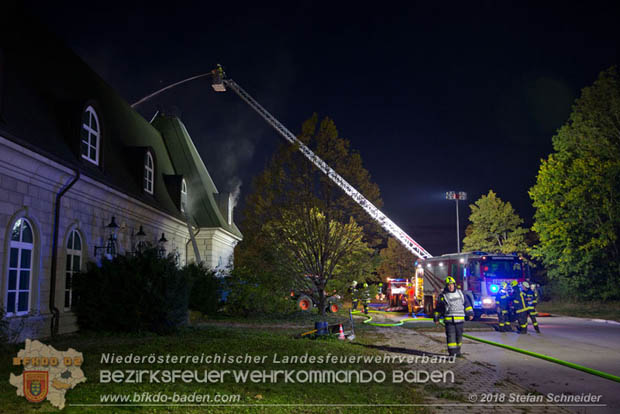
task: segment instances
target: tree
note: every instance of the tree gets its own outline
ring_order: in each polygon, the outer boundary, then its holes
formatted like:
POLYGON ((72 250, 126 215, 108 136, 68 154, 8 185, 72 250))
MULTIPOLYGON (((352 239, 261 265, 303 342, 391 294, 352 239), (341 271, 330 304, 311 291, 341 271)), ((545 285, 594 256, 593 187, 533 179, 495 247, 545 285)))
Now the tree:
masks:
POLYGON ((530 190, 530 196, 536 209, 533 228, 538 234, 540 242, 531 250, 534 257, 540 258, 548 270, 549 279, 558 281, 565 290, 583 298, 612 299, 620 298, 620 245, 618 238, 620 231, 620 77, 616 66, 602 72, 592 86, 584 88, 581 95, 576 101, 567 123, 561 127, 553 138, 554 151, 546 160, 542 160, 536 183, 530 190))
MULTIPOLYGON (((354 247, 345 249, 332 238, 332 233, 353 237, 355 226, 360 227, 361 242, 372 247, 379 245, 384 237, 383 230, 348 196, 299 152, 297 147, 286 143, 279 148, 262 173, 254 179, 251 192, 247 197, 241 225, 245 238, 238 246, 235 253, 235 267, 244 266, 261 270, 279 280, 288 282, 292 286, 306 275, 313 275, 316 290, 321 294, 324 289, 331 290, 343 281, 362 280, 361 270, 370 274, 372 267, 368 261, 372 252, 357 242, 353 243, 354 247), (302 244, 298 235, 315 236, 302 244), (313 262, 309 262, 309 248, 315 249, 313 262), (318 228, 319 222, 324 228, 318 228)), ((371 182, 369 172, 363 168, 360 154, 351 150, 349 142, 339 136, 334 122, 327 117, 320 122, 315 114, 303 123, 299 139, 333 168, 370 201, 378 207, 382 205, 378 186, 371 182)))
MULTIPOLYGON (((303 156, 296 146, 284 142, 278 149, 262 173, 253 180, 252 192, 248 195, 242 221, 244 233, 258 234, 263 224, 273 217, 275 206, 298 205, 315 205, 331 219, 336 219, 346 223, 351 215, 364 229, 364 240, 375 248, 386 239, 386 234, 376 222, 354 201, 339 188, 322 172, 303 156)), ((312 150, 378 208, 383 206, 378 186, 371 181, 370 173, 363 167, 360 154, 350 148, 350 141, 339 136, 335 123, 326 116, 320 123, 316 113, 303 123, 298 139, 312 150)))
POLYGON ((400 278, 409 279, 414 276, 416 271, 415 262, 415 257, 394 238, 389 238, 387 247, 380 251, 381 263, 377 270, 377 271, 380 276, 382 281, 386 282, 388 277, 393 278, 400 278))
POLYGON ((301 211, 287 210, 283 211, 282 218, 268 223, 264 226, 264 230, 275 249, 278 267, 293 276, 294 284, 301 288, 310 285, 314 301, 323 316, 327 306, 325 292, 329 290, 328 286, 332 280, 352 279, 372 270, 371 249, 362 241, 363 229, 350 217, 348 223, 344 224, 334 220, 330 220, 316 208, 308 209, 303 206, 301 211))
POLYGON ((471 212, 469 219, 471 223, 466 230, 466 236, 463 240, 464 250, 478 250, 499 253, 525 253, 527 249, 525 238, 527 230, 521 227, 523 220, 518 216, 509 202, 504 202, 490 189, 488 194, 483 196, 470 206, 471 212))

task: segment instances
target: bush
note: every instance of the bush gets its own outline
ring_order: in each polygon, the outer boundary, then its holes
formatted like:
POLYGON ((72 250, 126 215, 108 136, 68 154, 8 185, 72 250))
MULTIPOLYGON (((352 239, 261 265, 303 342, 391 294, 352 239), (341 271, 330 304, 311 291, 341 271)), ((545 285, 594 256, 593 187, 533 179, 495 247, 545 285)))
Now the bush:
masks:
POLYGON ((290 313, 296 310, 295 302, 289 298, 290 288, 285 281, 267 272, 253 271, 245 267, 236 267, 231 271, 231 275, 224 279, 225 287, 227 294, 225 305, 225 310, 228 314, 245 316, 290 313))
POLYGON ((221 279, 217 277, 215 272, 206 268, 201 264, 191 263, 183 268, 181 271, 190 284, 189 309, 200 312, 205 315, 212 315, 218 312, 221 293, 221 279))
POLYGON ((100 268, 90 262, 86 272, 78 275, 75 279, 74 289, 78 299, 76 309, 79 328, 98 331, 118 331, 125 332, 148 331, 164 334, 171 332, 187 321, 189 288, 186 272, 182 272, 177 268, 173 257, 159 258, 156 249, 150 249, 134 256, 118 256, 110 261, 104 260, 100 268))

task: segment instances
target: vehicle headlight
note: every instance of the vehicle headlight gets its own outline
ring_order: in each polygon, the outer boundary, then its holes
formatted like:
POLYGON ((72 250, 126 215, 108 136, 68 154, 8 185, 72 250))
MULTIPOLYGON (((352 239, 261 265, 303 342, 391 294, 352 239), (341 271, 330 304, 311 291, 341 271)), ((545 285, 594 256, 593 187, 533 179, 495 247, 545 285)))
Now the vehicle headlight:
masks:
POLYGON ((492 305, 494 301, 492 298, 483 298, 482 300, 482 304, 485 305, 492 305))

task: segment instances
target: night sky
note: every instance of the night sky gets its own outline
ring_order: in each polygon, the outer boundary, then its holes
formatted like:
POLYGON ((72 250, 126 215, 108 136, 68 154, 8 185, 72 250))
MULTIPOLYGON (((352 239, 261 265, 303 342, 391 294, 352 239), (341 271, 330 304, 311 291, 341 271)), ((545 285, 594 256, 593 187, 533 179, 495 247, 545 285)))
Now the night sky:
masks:
MULTIPOLYGON (((212 69, 217 62, 223 64, 227 73, 294 133, 313 112, 333 118, 341 134, 361 153, 365 166, 381 190, 385 213, 434 255, 456 251, 455 204, 444 199, 446 190, 467 191, 471 203, 492 188, 504 201, 510 201, 529 227, 534 213, 527 191, 534 184, 539 162, 551 152, 551 136, 567 120, 572 104, 582 88, 591 84, 601 70, 618 63, 618 2, 541 5, 537 2, 409 2, 401 7, 391 6, 392 2, 348 3, 289 2, 285 5, 265 6, 260 1, 251 6, 222 2, 46 2, 27 1, 32 11, 130 103, 168 84, 212 69)), ((158 109, 181 116, 219 190, 228 191, 241 181, 242 199, 250 189, 251 178, 260 172, 282 139, 233 93, 215 94, 207 78, 176 88, 138 107, 139 112, 149 120, 158 109)), ((461 202, 461 236, 466 225, 469 208, 461 202)))

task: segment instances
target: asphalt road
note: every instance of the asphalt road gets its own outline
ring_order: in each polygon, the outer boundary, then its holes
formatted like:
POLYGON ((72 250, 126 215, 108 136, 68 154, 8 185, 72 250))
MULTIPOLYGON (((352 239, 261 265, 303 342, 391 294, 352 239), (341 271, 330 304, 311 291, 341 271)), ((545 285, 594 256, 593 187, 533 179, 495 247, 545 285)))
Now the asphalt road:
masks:
MULTIPOLYGON (((541 334, 536 333, 530 323, 527 336, 515 333, 501 333, 484 327, 491 327, 497 324, 497 318, 485 316, 481 322, 467 323, 464 331, 469 335, 535 352, 615 375, 620 377, 620 323, 559 316, 538 318, 541 334)), ((556 396, 588 394, 599 397, 598 404, 607 406, 564 406, 569 410, 576 413, 601 414, 620 414, 620 383, 544 360, 476 341, 465 339, 463 349, 468 360, 489 367, 527 389, 531 389, 533 394, 540 393, 545 400, 550 392, 556 396)), ((402 314, 376 314, 378 322, 399 320, 403 318, 402 314)), ((427 331, 426 335, 434 337, 438 340, 444 341, 443 333, 427 331)), ((420 328, 433 326, 432 322, 420 322, 415 325, 420 328)))
MULTIPOLYGON (((620 324, 570 317, 548 317, 539 319, 541 334, 535 333, 530 324, 528 335, 490 331, 469 332, 470 335, 528 350, 620 376, 620 324)), ((620 383, 609 380, 567 367, 490 345, 474 341, 466 341, 463 350, 469 360, 492 366, 520 384, 537 391, 546 397, 547 393, 562 394, 586 394, 601 395, 599 404, 606 404, 606 407, 573 407, 572 410, 580 413, 620 413, 620 383)))

